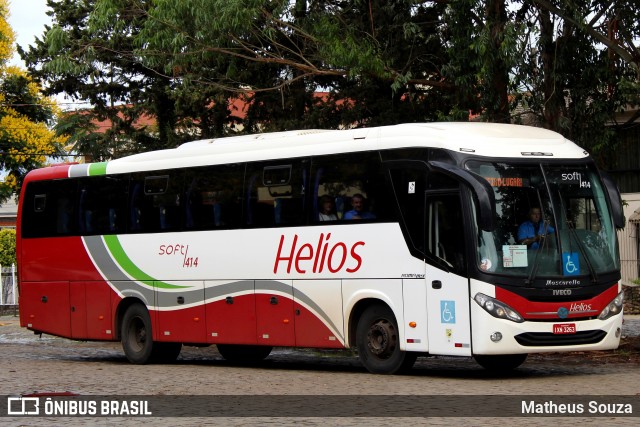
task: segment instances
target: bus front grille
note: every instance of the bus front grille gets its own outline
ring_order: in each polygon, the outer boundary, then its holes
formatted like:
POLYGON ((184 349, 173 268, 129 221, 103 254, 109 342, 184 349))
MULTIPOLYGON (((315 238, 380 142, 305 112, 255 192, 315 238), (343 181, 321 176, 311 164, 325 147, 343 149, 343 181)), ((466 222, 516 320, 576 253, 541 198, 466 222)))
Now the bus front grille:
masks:
POLYGON ((532 333, 525 333, 515 336, 516 341, 523 346, 535 347, 546 346, 562 346, 588 344, 594 344, 599 342, 606 336, 606 332, 601 330, 592 330, 590 331, 581 331, 574 334, 556 334, 544 332, 532 333))

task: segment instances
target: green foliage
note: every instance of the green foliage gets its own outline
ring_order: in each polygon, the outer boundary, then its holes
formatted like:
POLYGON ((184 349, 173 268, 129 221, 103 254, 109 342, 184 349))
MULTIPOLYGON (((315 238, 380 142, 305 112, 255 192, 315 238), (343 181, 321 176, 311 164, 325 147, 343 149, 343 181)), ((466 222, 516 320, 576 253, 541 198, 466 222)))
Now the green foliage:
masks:
POLYGON ((49 0, 54 25, 27 51, 21 51, 32 73, 46 83, 50 93, 67 93, 74 99, 87 99, 92 110, 59 121, 58 134, 69 134, 74 148, 102 160, 134 152, 169 147, 194 136, 217 137, 233 133, 318 127, 335 128, 439 120, 468 120, 470 114, 480 120, 534 124, 558 131, 595 153, 611 151, 616 142, 609 124, 623 105, 638 105, 638 67, 637 42, 640 31, 640 5, 630 0, 619 1, 559 2, 552 0, 451 0, 447 2, 418 2, 411 0, 180 0, 49 0), (151 128, 135 125, 146 114, 156 117, 157 125, 151 128), (246 102, 246 111, 235 111, 233 100, 240 98, 246 102), (95 129, 95 122, 109 119, 110 129, 95 129))
POLYGON ((174 131, 177 120, 170 96, 172 81, 158 70, 143 66, 133 55, 135 38, 146 19, 146 8, 152 3, 147 1, 124 1, 102 2, 94 0, 65 0, 57 2, 49 0, 48 5, 52 10, 53 24, 28 50, 18 49, 31 73, 45 82, 49 94, 66 93, 73 100, 88 100, 92 107, 75 119, 67 118, 62 120, 56 132, 69 135, 75 148, 84 150, 94 141, 100 146, 81 153, 95 155, 102 160, 141 151, 145 151, 175 146, 179 142, 174 131), (155 116, 157 124, 153 130, 137 124, 146 114, 155 116), (112 125, 107 128, 95 128, 95 123, 107 120, 112 125), (103 19, 94 22, 93 17, 98 11, 104 13, 103 19), (74 121, 83 127, 72 128, 69 123, 74 121))
POLYGON ((0 182, 0 204, 16 193, 19 193, 23 179, 28 171, 45 165, 47 155, 52 156, 59 154, 64 138, 57 138, 48 127, 53 121, 55 114, 55 103, 43 96, 40 85, 18 67, 6 65, 6 61, 11 57, 14 51, 13 31, 7 21, 8 5, 6 0, 0 0, 0 168, 2 175, 0 182))
POLYGON ((16 263, 16 233, 14 229, 2 229, 0 232, 0 265, 3 267, 7 267, 12 265, 16 263))

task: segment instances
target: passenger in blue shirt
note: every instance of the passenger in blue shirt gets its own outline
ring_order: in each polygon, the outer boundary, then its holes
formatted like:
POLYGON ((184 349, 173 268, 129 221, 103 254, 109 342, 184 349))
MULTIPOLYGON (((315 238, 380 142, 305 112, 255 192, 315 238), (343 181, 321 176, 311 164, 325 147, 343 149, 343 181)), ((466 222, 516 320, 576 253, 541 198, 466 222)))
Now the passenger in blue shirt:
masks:
POLYGON ((351 199, 352 210, 345 212, 343 219, 347 220, 358 219, 374 219, 375 215, 370 212, 364 210, 364 196, 358 193, 353 195, 351 199))
POLYGON ((524 222, 518 227, 517 239, 519 243, 529 246, 530 248, 534 250, 539 248, 541 240, 549 233, 553 233, 555 231, 553 227, 547 224, 546 227, 541 221, 541 210, 535 207, 530 209, 529 214, 530 220, 524 222))

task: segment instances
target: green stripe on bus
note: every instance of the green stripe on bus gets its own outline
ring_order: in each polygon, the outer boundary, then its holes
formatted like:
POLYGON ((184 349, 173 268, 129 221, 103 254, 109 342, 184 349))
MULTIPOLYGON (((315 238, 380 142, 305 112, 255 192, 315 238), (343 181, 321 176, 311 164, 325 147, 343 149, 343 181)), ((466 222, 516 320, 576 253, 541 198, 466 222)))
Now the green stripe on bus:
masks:
POLYGON ((93 163, 89 164, 89 169, 88 174, 89 176, 106 175, 107 162, 99 162, 97 163, 93 163))
POLYGON ((112 255, 117 263, 124 271, 126 273, 137 281, 153 281, 156 287, 168 289, 187 288, 191 286, 183 286, 166 283, 158 280, 150 276, 139 268, 128 256, 115 235, 106 235, 103 236, 108 250, 112 255))

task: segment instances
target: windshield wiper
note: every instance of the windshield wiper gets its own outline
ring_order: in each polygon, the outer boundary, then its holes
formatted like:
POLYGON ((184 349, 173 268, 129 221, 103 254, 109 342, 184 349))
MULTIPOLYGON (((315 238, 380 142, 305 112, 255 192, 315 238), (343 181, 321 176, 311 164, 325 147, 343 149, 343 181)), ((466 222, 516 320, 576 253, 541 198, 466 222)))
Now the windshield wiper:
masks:
POLYGON ((545 232, 545 236, 542 240, 542 244, 538 248, 534 257, 533 261, 533 265, 529 276, 525 283, 528 285, 532 285, 536 275, 537 274, 539 254, 545 249, 547 242, 546 232, 548 231, 549 221, 544 219, 543 224, 543 229, 545 232))
MULTIPOLYGON (((591 276, 593 283, 598 283, 597 274, 587 255, 586 251, 582 242, 576 232, 573 222, 567 219, 566 222, 569 232, 569 250, 571 250, 571 238, 572 236, 575 240, 579 250, 585 260, 591 276)), ((562 212, 567 212, 565 208, 564 203, 562 196, 558 190, 558 198, 561 206, 562 212)), ((561 263, 564 262, 561 256, 561 263)), ((561 253, 562 256, 562 250, 561 253)))
POLYGON ((582 242, 577 234, 572 222, 567 220, 567 225, 569 229, 569 235, 571 240, 572 235, 573 236, 577 244, 579 250, 585 260, 586 263, 592 278, 593 283, 597 283, 598 279, 597 274, 590 260, 582 242))

